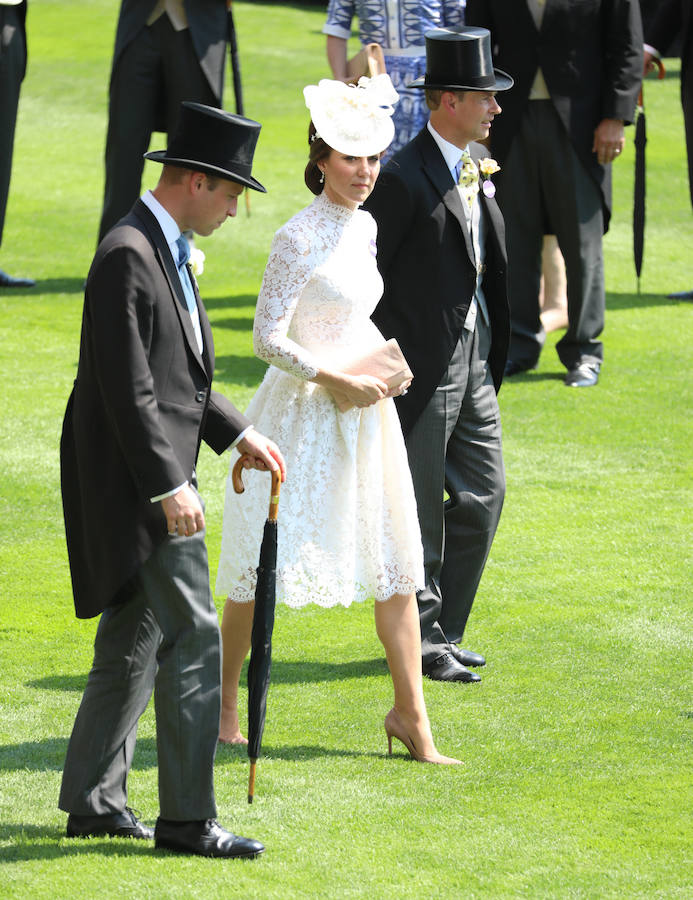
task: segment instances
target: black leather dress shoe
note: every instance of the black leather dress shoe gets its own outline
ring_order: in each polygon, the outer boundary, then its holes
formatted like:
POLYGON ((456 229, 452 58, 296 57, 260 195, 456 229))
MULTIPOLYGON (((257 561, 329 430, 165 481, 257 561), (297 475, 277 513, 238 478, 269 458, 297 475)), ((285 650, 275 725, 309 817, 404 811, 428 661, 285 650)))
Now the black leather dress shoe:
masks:
POLYGON ((155 848, 219 858, 254 858, 264 852, 265 846, 258 841, 238 836, 222 828, 217 821, 213 819, 198 821, 179 822, 158 818, 155 830, 155 848))
POLYGON ((451 645, 451 652, 457 661, 464 666, 473 667, 482 667, 486 665, 486 659, 480 654, 451 645))
POLYGON ((67 837, 98 837, 105 836, 131 838, 149 840, 154 839, 154 830, 140 823, 131 808, 127 807, 123 812, 113 814, 88 816, 69 814, 67 822, 67 837))
POLYGON ((28 278, 18 278, 12 276, 0 269, 0 287, 31 287, 35 286, 35 281, 28 278))
POLYGON ((671 293, 667 294, 667 298, 671 299, 686 300, 693 300, 693 290, 688 291, 684 291, 671 293))
POLYGON ((597 385, 600 369, 600 364, 596 362, 592 362, 584 361, 568 371, 565 377, 564 382, 566 386, 577 387, 582 387, 597 385))
POLYGON ((464 665, 460 664, 454 656, 448 652, 438 657, 430 665, 423 667, 423 674, 432 680, 469 683, 481 682, 480 676, 475 673, 468 670, 464 665))
POLYGON ((504 373, 504 377, 510 377, 536 368, 537 364, 537 361, 523 360, 514 360, 508 359, 505 366, 504 373))

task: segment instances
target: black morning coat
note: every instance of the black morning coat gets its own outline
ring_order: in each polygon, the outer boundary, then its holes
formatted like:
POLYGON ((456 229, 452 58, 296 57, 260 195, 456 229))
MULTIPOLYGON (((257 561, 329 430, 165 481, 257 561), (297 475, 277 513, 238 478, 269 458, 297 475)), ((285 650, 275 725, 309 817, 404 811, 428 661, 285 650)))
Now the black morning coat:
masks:
POLYGON ((81 619, 95 616, 111 604, 158 544, 167 538, 166 521, 161 504, 149 500, 192 480, 201 440, 221 454, 250 423, 224 396, 211 389, 214 360, 212 333, 205 310, 197 296, 204 349, 200 355, 176 266, 157 220, 140 199, 129 214, 107 234, 97 250, 86 284, 78 371, 64 419, 61 443, 61 475, 64 515, 76 613, 81 619))

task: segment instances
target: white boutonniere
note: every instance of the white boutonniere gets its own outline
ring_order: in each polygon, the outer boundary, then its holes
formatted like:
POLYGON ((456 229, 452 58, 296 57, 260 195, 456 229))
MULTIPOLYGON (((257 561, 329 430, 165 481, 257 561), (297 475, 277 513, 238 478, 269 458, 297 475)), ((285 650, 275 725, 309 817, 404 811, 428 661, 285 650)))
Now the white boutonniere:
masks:
POLYGON ((203 251, 196 247, 192 247, 190 254, 189 263, 192 273, 196 278, 203 274, 204 269, 205 255, 203 251))
POLYGON ((495 159, 489 157, 480 159, 478 165, 480 173, 483 179, 482 188, 484 195, 488 198, 494 198, 496 191, 495 186, 491 180, 491 177, 500 170, 500 167, 495 159))

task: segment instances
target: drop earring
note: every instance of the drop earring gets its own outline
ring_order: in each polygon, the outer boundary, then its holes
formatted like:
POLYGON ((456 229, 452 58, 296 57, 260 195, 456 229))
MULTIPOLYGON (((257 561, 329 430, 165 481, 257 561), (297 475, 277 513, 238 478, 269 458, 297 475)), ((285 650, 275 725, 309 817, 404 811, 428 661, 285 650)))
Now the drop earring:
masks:
POLYGON ((319 181, 320 184, 324 184, 325 180, 325 175, 324 171, 321 170, 321 173, 319 181))

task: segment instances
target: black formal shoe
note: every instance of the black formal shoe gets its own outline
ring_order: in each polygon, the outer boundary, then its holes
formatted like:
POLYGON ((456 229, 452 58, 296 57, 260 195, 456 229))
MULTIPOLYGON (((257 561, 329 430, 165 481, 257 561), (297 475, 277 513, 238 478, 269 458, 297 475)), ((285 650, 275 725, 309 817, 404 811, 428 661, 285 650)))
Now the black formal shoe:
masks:
POLYGON ((155 848, 219 858, 254 858, 264 852, 264 845, 258 841, 238 836, 222 828, 216 820, 212 819, 197 821, 179 822, 158 818, 155 830, 155 848))
POLYGON ((584 387, 596 385, 598 381, 600 369, 600 364, 596 362, 592 362, 584 361, 568 371, 565 377, 564 382, 566 386, 575 387, 584 387))
POLYGON ((35 281, 28 278, 18 278, 12 276, 0 269, 0 287, 31 287, 35 286, 35 281))
POLYGON ((667 298, 671 299, 684 300, 693 300, 693 290, 689 291, 684 291, 667 294, 667 298))
POLYGON ((463 649, 451 644, 450 652, 461 665, 471 667, 482 667, 486 665, 486 661, 483 656, 475 652, 463 649))
POLYGON ((523 360, 516 360, 508 359, 505 366, 504 373, 504 377, 510 377, 536 368, 537 364, 537 361, 523 360))
POLYGON ((154 839, 154 830, 139 822, 134 812, 127 806, 123 812, 105 815, 88 816, 69 814, 67 822, 67 837, 98 837, 105 836, 131 838, 149 840, 154 839))
POLYGON ((480 676, 475 673, 470 671, 455 658, 451 653, 448 652, 436 658, 430 665, 423 667, 423 674, 432 680, 469 683, 481 682, 480 676))

